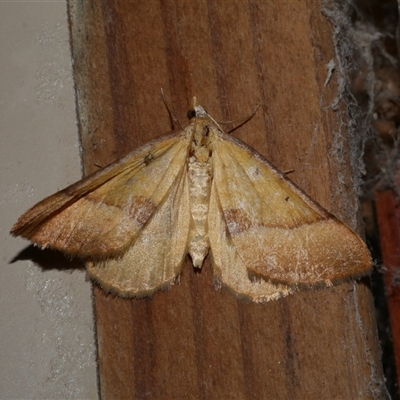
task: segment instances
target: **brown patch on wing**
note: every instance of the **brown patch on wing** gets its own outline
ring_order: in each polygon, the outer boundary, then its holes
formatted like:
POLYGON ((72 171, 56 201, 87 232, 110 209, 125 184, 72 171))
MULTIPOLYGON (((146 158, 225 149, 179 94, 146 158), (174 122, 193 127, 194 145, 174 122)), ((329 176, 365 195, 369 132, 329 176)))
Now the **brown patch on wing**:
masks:
POLYGON ((249 217, 245 213, 239 209, 231 209, 227 210, 224 210, 224 215, 228 230, 230 234, 234 236, 246 231, 249 230, 253 223, 249 217))
POLYGON ((134 200, 127 211, 129 215, 133 217, 139 224, 144 225, 150 216, 152 215, 156 208, 156 206, 153 201, 149 198, 141 196, 138 196, 133 199, 134 200))
POLYGON ((128 215, 139 225, 144 225, 157 207, 155 203, 150 198, 143 196, 138 196, 132 197, 131 201, 127 204, 123 204, 119 205, 118 203, 104 200, 93 195, 89 193, 85 199, 94 203, 103 204, 111 207, 115 207, 128 215))

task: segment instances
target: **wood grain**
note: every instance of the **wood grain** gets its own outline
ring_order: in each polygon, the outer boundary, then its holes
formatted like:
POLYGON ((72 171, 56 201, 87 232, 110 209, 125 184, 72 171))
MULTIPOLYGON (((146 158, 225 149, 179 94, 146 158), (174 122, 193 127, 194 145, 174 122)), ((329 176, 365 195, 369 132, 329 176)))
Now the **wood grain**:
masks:
MULTIPOLYGON (((193 95, 218 121, 240 120, 249 115, 257 104, 261 106, 255 117, 233 134, 268 158, 282 170, 294 170, 290 177, 310 195, 339 217, 354 225, 355 198, 342 113, 333 111, 329 106, 337 91, 336 76, 325 86, 327 63, 334 58, 331 28, 321 13, 319 1, 289 2, 260 0, 219 2, 209 1, 162 1, 136 2, 94 0, 90 2, 70 0, 69 5, 72 47, 85 172, 91 172, 169 130, 171 124, 160 94, 162 87, 171 107, 184 126, 189 101, 193 95), (342 164, 328 151, 332 146, 334 131, 343 149, 342 164), (338 178, 339 171, 344 182, 340 188, 338 178)), ((383 381, 371 295, 367 281, 346 284, 330 289, 297 293, 282 300, 261 305, 239 301, 227 292, 213 290, 211 269, 207 263, 199 274, 186 261, 180 283, 170 290, 141 300, 124 300, 105 294, 95 285, 94 294, 101 396, 105 399, 222 399, 327 399, 384 398, 383 381)))
MULTIPOLYGON (((379 230, 380 245, 382 253, 383 266, 385 267, 384 272, 385 292, 389 311, 390 323, 390 333, 393 343, 394 356, 397 371, 400 369, 400 289, 397 283, 400 264, 400 250, 399 246, 400 240, 400 211, 399 202, 395 190, 387 190, 385 191, 376 191, 375 195, 376 213, 379 230)), ((397 372, 397 383, 399 389, 400 377, 399 372, 397 372)), ((398 184, 400 180, 397 179, 398 184)))

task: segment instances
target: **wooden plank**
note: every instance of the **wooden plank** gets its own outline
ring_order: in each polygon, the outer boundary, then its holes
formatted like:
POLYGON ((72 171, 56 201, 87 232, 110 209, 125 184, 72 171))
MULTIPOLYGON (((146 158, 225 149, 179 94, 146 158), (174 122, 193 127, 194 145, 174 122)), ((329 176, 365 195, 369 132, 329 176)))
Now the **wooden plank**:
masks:
MULTIPOLYGON (((343 115, 328 108, 336 94, 337 84, 334 78, 325 88, 326 64, 334 57, 330 26, 320 13, 320 2, 242 1, 217 2, 211 1, 163 1, 135 2, 94 0, 90 2, 71 0, 69 4, 72 43, 85 172, 92 171, 169 130, 170 122, 160 95, 160 87, 164 90, 176 115, 183 122, 191 96, 196 95, 203 106, 218 120, 240 120, 251 113, 257 103, 262 105, 254 118, 234 134, 271 160, 282 170, 295 170, 290 176, 297 184, 329 210, 355 226, 356 218, 352 218, 357 200, 354 193, 345 131, 342 124, 343 115), (345 164, 327 152, 332 143, 334 132, 343 149, 345 164), (345 184, 339 188, 338 176, 339 172, 345 184)), ((253 304, 238 300, 224 290, 216 291, 212 286, 212 271, 207 261, 200 274, 195 272, 188 259, 183 268, 180 284, 142 300, 124 300, 105 294, 95 285, 94 292, 101 393, 102 398, 174 399, 179 398, 213 399, 228 398, 246 399, 337 398, 384 398, 383 382, 372 302, 367 280, 322 290, 298 293, 281 300, 264 304, 253 304)))
MULTIPOLYGON (((383 264, 385 268, 384 273, 384 278, 389 314, 391 331, 391 335, 393 342, 395 360, 397 371, 400 371, 400 288, 397 283, 400 264, 400 209, 397 194, 392 190, 376 191, 375 196, 376 211, 383 264)), ((398 387, 400 387, 400 381, 399 372, 397 372, 397 377, 398 387)))

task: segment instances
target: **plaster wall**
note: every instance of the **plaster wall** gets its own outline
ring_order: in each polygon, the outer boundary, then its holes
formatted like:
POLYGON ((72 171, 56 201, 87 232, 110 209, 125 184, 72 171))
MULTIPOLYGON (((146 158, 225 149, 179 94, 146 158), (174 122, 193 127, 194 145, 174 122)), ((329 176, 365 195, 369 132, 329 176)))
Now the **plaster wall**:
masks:
POLYGON ((76 121, 66 2, 62 0, 54 2, 0 2, 0 161, 1 165, 0 186, 0 366, 0 398, 15 399, 97 399, 94 329, 90 283, 86 280, 84 271, 65 261, 61 262, 59 256, 30 247, 27 241, 9 236, 9 231, 21 213, 41 199, 81 178, 78 135, 76 121))

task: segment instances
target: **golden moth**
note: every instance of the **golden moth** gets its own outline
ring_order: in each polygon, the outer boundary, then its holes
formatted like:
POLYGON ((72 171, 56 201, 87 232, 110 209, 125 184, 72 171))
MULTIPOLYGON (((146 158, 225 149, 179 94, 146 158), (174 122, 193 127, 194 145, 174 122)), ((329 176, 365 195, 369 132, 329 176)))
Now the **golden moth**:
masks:
POLYGON ((12 235, 25 237, 43 248, 50 247, 86 260, 88 274, 106 290, 125 297, 138 297, 151 294, 157 289, 169 287, 179 275, 186 253, 191 256, 194 267, 201 268, 205 257, 210 254, 215 280, 239 296, 249 298, 257 302, 272 300, 288 294, 302 286, 329 285, 365 275, 369 272, 371 263, 370 254, 365 244, 353 231, 316 203, 259 154, 240 141, 225 133, 208 113, 193 98, 193 108, 188 114, 190 121, 186 128, 149 143, 109 166, 41 201, 22 215, 11 231, 12 235))

